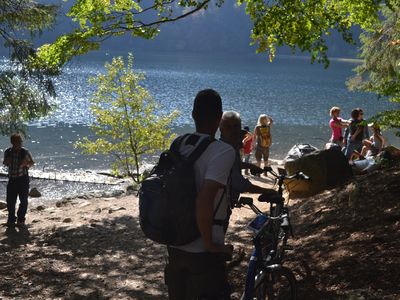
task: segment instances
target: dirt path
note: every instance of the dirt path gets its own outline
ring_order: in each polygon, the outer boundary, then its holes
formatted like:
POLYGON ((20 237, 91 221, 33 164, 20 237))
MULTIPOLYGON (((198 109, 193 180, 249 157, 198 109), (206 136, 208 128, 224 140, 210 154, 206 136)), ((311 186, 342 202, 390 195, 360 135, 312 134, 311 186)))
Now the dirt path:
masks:
MULTIPOLYGON (((134 195, 118 198, 104 198, 88 200, 77 199, 59 203, 55 206, 31 208, 27 217, 27 228, 12 228, 0 227, 0 300, 11 299, 166 299, 166 290, 163 281, 163 272, 166 254, 165 248, 144 238, 138 222, 138 200, 134 195)), ((400 299, 398 284, 400 280, 400 219, 398 214, 400 210, 399 169, 385 175, 358 178, 356 186, 352 183, 309 199, 292 201, 291 209, 296 238, 290 242, 294 249, 288 255, 288 266, 294 270, 298 279, 300 299, 400 299), (370 214, 376 207, 380 208, 374 216, 370 214), (374 183, 373 188, 368 189, 371 179, 374 183), (383 184, 376 184, 379 177, 383 184)), ((251 249, 251 233, 245 228, 255 214, 248 209, 234 209, 226 241, 235 245, 235 256, 241 248, 246 254, 244 259, 229 272, 235 293, 241 294, 243 286, 247 262, 251 249)), ((6 222, 6 210, 0 210, 0 222, 6 222)), ((272 183, 264 178, 255 178, 257 182, 266 185, 272 183)), ((263 210, 268 208, 260 205, 263 210)))
POLYGON ((118 198, 93 199, 89 201, 75 200, 63 203, 61 207, 49 207, 42 210, 31 210, 28 215, 28 224, 27 228, 3 229, 0 236, 0 250, 2 254, 0 262, 0 294, 3 299, 75 299, 79 295, 92 295, 92 299, 165 299, 165 291, 162 281, 162 270, 164 262, 164 249, 152 243, 143 237, 138 222, 137 199, 133 196, 118 198))
MULTIPOLYGON (((165 248, 146 239, 141 232, 138 219, 138 199, 133 195, 119 198, 104 198, 88 200, 79 199, 61 202, 51 207, 38 206, 29 210, 27 217, 27 227, 7 228, 3 225, 0 229, 0 299, 78 299, 90 296, 94 299, 166 299, 166 290, 163 281, 163 271, 166 253, 165 248)), ((252 216, 252 212, 244 208, 233 213, 229 240, 238 248, 243 248, 242 244, 250 242, 249 234, 244 227, 249 223, 242 218, 252 216)), ((0 221, 6 222, 6 210, 1 210, 0 221)), ((266 183, 265 178, 259 181, 266 183)))

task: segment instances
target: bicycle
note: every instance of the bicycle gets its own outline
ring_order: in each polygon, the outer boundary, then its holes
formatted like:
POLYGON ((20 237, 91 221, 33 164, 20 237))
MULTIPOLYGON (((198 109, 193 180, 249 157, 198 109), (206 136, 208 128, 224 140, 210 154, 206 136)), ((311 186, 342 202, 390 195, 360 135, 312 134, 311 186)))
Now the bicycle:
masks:
POLYGON ((285 200, 283 197, 283 185, 285 180, 298 179, 309 180, 309 177, 300 172, 290 176, 284 174, 278 175, 271 167, 266 167, 263 171, 271 174, 277 179, 278 187, 277 193, 272 195, 261 194, 258 199, 261 202, 266 202, 270 203, 270 211, 269 215, 264 213, 254 205, 252 198, 246 197, 241 197, 238 202, 237 206, 240 207, 247 205, 258 215, 248 226, 256 233, 253 239, 254 249, 249 262, 247 272, 245 290, 242 296, 242 300, 286 299, 297 300, 297 288, 295 276, 291 270, 283 265, 285 252, 289 235, 293 236, 288 207, 285 204, 285 200))

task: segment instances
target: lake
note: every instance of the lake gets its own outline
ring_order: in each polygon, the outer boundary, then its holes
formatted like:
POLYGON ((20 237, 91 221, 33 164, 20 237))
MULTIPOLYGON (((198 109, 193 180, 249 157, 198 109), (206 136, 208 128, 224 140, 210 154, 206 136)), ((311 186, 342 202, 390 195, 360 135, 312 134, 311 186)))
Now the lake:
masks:
MULTIPOLYGON (((198 90, 211 87, 222 95, 224 110, 235 110, 241 113, 243 125, 254 126, 260 113, 266 113, 275 120, 272 131, 273 143, 271 150, 271 158, 282 159, 293 144, 303 142, 310 143, 321 148, 331 135, 328 127, 329 109, 333 106, 341 106, 343 118, 349 118, 351 108, 363 107, 367 119, 380 111, 400 107, 382 100, 377 100, 376 95, 348 91, 345 85, 345 80, 352 75, 352 70, 356 65, 356 60, 332 60, 329 69, 324 69, 320 64, 311 65, 308 58, 283 56, 270 63, 265 56, 203 56, 168 54, 162 55, 138 54, 135 58, 135 68, 146 75, 146 79, 143 83, 162 106, 163 113, 178 110, 182 112, 174 124, 174 131, 178 133, 193 131, 193 123, 191 117, 192 102, 198 90)), ((49 170, 76 170, 81 169, 102 170, 108 168, 110 161, 106 158, 83 155, 72 146, 78 139, 91 134, 88 126, 94 121, 89 111, 89 100, 95 88, 87 83, 89 77, 104 72, 104 62, 118 53, 104 55, 97 59, 79 58, 67 65, 62 75, 55 80, 57 95, 57 109, 48 118, 30 124, 29 137, 24 146, 30 149, 37 163, 35 168, 49 170)), ((2 152, 8 145, 8 138, 2 136, 0 140, 2 152)), ((391 144, 399 145, 399 139, 388 133, 391 144)))

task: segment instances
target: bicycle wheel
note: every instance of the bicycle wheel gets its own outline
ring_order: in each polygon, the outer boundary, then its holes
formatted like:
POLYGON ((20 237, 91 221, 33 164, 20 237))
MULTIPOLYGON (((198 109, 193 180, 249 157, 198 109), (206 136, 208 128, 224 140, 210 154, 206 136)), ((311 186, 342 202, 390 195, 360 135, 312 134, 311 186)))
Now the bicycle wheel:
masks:
POLYGON ((277 235, 276 252, 276 258, 275 262, 281 264, 283 264, 282 263, 284 259, 286 248, 288 237, 288 231, 280 227, 279 230, 278 237, 277 235))
POLYGON ((290 269, 283 267, 279 268, 270 272, 266 272, 263 274, 263 278, 259 278, 262 280, 256 282, 255 291, 254 295, 256 300, 297 300, 297 289, 296 280, 293 274, 290 269))

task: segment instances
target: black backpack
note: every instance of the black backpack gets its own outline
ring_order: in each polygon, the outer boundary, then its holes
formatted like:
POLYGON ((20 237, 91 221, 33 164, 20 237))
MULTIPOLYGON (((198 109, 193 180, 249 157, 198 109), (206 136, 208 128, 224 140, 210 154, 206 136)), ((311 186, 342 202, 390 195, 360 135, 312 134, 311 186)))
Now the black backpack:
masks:
POLYGON ((156 242, 167 245, 177 246, 184 245, 193 241, 200 236, 196 220, 195 202, 197 194, 194 169, 194 163, 215 139, 210 137, 204 138, 188 157, 183 156, 179 152, 181 144, 185 139, 185 144, 190 144, 195 145, 201 137, 193 134, 187 134, 177 138, 172 144, 169 150, 162 153, 158 163, 152 171, 149 177, 144 180, 139 191, 139 210, 140 226, 146 237, 156 242))

